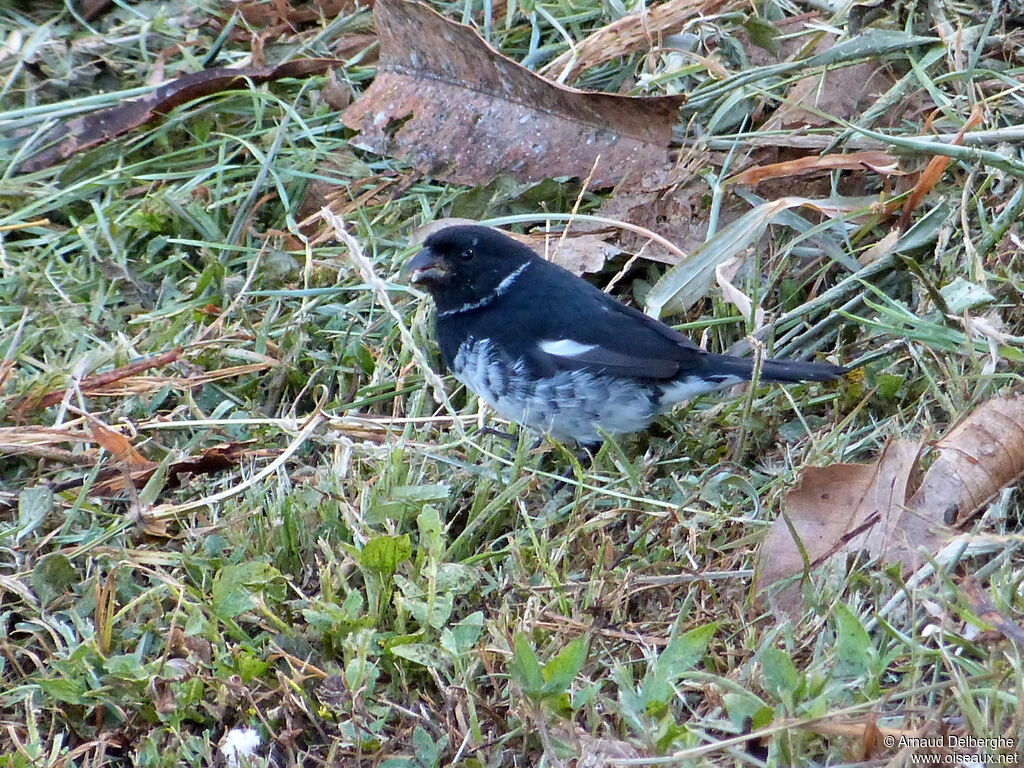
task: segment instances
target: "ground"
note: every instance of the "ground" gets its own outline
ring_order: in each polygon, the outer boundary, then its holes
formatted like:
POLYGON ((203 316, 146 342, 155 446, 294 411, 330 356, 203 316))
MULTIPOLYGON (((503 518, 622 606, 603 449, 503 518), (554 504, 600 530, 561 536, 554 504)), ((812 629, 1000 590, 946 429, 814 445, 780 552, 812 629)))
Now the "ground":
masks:
POLYGON ((951 523, 977 545, 914 576, 894 562, 846 551, 799 583, 804 596, 796 613, 781 612, 755 574, 759 545, 807 468, 873 460, 892 438, 935 439, 988 398, 1019 389, 1022 177, 1020 155, 1024 34, 1012 5, 892 3, 693 2, 676 27, 581 47, 588 36, 637 9, 616 1, 432 4, 444 17, 475 26, 507 57, 538 71, 574 46, 591 57, 572 86, 637 95, 686 94, 669 152, 687 172, 669 192, 602 186, 585 190, 581 178, 453 184, 404 157, 360 149, 338 113, 374 80, 379 49, 371 10, 340 3, 200 3, 20 4, 0 9, 0 126, 4 151, 0 217, 0 766, 180 765, 240 759, 262 764, 422 766, 880 764, 942 749, 912 740, 953 734, 968 741, 952 752, 1016 764, 1022 717, 1020 498, 1014 483, 951 523), (544 226, 544 214, 573 214, 605 238, 586 278, 638 307, 669 294, 662 317, 710 350, 802 357, 860 366, 839 383, 749 387, 692 401, 639 435, 606 444, 589 467, 571 449, 509 430, 442 370, 430 332, 430 303, 400 278, 416 229, 445 216, 504 221, 517 233, 544 226), (329 71, 252 76, 250 82, 194 94, 108 136, 73 119, 135 100, 150 86, 210 67, 265 67, 311 57, 342 59, 329 71), (742 262, 702 280, 670 268, 671 250, 640 250, 650 238, 613 222, 655 229, 682 251, 722 256, 731 236, 742 262), (853 151, 877 153, 849 166, 737 185, 729 177, 750 167, 853 151), (47 131, 67 123, 88 144, 32 166, 47 131), (920 173, 968 122, 975 107, 980 120, 926 185, 920 173), (819 202, 773 213, 773 224, 740 218, 770 201, 797 197, 819 202), (846 39, 860 40, 866 51, 843 59, 846 39), (328 205, 343 233, 319 214, 328 205))

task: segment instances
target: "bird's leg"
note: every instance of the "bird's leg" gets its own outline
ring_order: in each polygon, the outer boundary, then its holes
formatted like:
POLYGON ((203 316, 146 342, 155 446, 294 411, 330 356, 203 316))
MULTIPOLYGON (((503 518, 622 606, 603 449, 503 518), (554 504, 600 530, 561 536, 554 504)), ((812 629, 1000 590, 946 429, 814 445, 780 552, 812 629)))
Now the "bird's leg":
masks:
MULTIPOLYGON (((514 425, 513 426, 514 431, 507 432, 489 426, 483 427, 475 433, 479 436, 490 435, 506 440, 509 444, 509 450, 505 455, 505 459, 510 462, 514 462, 522 430, 514 425)), ((545 436, 542 434, 535 439, 527 450, 527 454, 534 453, 544 445, 546 440, 545 436)), ((589 461, 582 466, 589 466, 589 461)))
POLYGON ((597 454, 601 447, 601 441, 594 443, 580 443, 575 453, 576 458, 582 468, 587 469, 591 467, 597 454))
POLYGON ((518 441, 518 432, 508 432, 487 426, 480 429, 477 434, 481 436, 489 435, 501 438, 511 443, 518 441))

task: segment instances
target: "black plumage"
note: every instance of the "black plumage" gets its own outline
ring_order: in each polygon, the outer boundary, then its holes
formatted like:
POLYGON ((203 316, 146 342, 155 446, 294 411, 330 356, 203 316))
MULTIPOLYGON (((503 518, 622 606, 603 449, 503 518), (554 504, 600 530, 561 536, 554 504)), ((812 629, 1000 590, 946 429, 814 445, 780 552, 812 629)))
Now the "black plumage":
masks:
MULTIPOLYGON (((584 280, 536 255, 532 250, 496 230, 478 226, 451 226, 430 235, 408 266, 412 282, 423 286, 433 297, 437 310, 436 333, 443 361, 454 374, 506 419, 586 445, 601 441, 600 431, 617 435, 644 429, 655 415, 690 397, 752 378, 753 359, 708 353, 672 328, 608 296, 584 280)), ((832 364, 781 360, 763 360, 760 379, 784 382, 832 380, 849 370, 832 364)))

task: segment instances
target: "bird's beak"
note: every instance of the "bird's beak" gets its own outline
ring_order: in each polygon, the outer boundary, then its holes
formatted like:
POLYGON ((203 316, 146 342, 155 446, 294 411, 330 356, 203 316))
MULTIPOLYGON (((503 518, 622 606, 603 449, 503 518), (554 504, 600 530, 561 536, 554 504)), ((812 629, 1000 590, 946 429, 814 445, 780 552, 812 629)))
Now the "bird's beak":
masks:
POLYGON ((405 270, 411 283, 415 284, 436 283, 444 279, 448 273, 441 262, 440 258, 429 248, 424 248, 406 265, 405 270))

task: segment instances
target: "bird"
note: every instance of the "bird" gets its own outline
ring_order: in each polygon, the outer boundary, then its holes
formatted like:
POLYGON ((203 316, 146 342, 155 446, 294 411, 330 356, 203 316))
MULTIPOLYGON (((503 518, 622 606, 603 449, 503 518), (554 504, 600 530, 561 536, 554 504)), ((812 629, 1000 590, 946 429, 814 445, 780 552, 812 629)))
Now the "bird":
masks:
MULTIPOLYGON (((696 396, 753 378, 754 359, 708 352, 669 326, 615 299, 580 277, 539 256, 532 249, 496 229, 477 225, 452 225, 431 233, 405 268, 409 281, 429 293, 435 306, 435 333, 441 357, 447 369, 503 418, 566 443, 573 441, 588 451, 599 447, 606 435, 617 436, 645 430, 655 417, 696 396)), ((851 369, 829 363, 763 359, 760 366, 760 380, 778 382, 827 381, 841 377, 851 369)))

